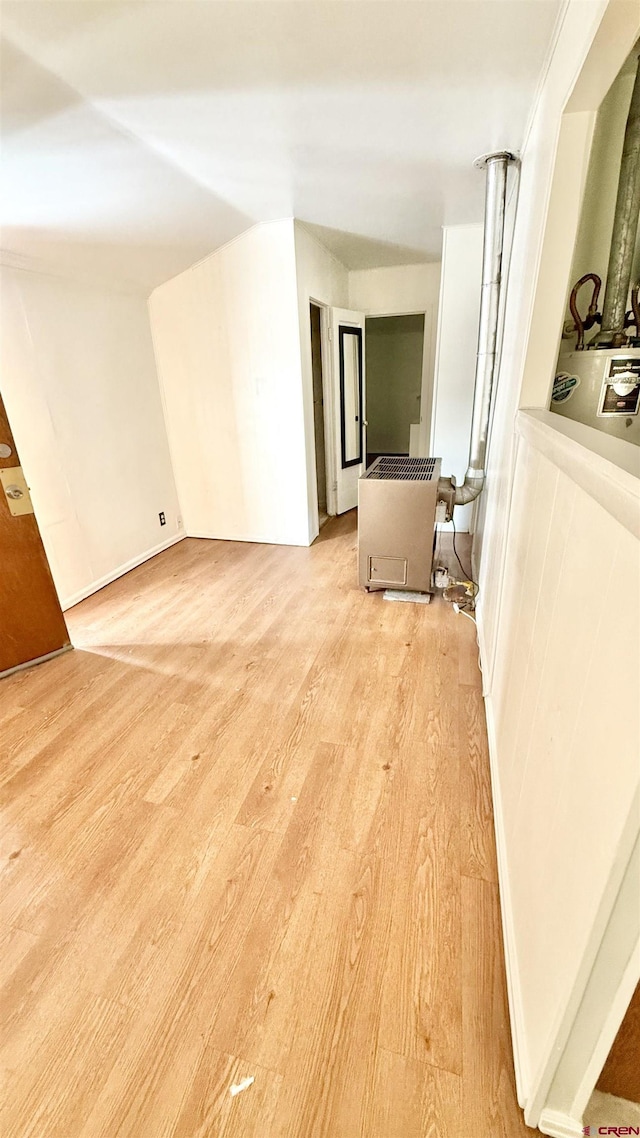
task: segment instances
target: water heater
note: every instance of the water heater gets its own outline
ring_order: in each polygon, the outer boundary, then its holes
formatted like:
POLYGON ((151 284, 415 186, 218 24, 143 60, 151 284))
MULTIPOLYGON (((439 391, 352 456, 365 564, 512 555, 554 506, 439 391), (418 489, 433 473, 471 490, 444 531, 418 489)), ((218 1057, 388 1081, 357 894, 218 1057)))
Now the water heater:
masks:
POLYGON ((640 348, 625 348, 585 350, 564 353, 559 357, 550 406, 552 411, 640 446, 640 348))

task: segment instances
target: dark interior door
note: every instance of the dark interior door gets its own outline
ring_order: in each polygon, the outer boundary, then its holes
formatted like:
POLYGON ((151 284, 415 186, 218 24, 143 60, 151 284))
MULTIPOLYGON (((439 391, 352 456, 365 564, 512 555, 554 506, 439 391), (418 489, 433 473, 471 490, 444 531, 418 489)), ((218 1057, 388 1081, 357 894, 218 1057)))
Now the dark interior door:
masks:
POLYGON ((0 674, 21 665, 31 662, 69 645, 68 633, 49 567, 3 403, 0 396, 0 674))

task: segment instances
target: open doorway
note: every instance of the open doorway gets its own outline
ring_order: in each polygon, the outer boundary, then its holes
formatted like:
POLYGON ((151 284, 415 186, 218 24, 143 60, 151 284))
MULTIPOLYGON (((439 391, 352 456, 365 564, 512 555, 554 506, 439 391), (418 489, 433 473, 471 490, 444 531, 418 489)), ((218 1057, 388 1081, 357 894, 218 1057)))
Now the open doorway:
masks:
POLYGON ((421 314, 391 316, 367 317, 365 327, 367 370, 367 467, 380 455, 417 453, 420 423, 423 379, 425 315, 421 314))
POLYGON ((324 399, 322 347, 322 316, 320 307, 311 301, 310 308, 311 352, 312 362, 314 429, 316 477, 319 524, 320 529, 328 519, 327 498, 327 468, 325 438, 324 399))

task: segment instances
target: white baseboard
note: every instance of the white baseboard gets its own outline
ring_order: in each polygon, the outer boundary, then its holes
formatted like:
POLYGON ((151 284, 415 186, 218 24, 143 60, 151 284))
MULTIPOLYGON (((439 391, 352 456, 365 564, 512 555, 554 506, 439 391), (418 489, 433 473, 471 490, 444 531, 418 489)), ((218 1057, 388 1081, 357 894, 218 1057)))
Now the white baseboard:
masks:
MULTIPOLYGON (((504 822, 497 762, 497 746, 491 696, 489 692, 484 698, 488 740, 498 871, 506 976, 517 1095, 520 1107, 524 1109, 529 1096, 530 1080, 523 1024, 521 989, 516 954, 508 871, 504 822)), ((481 660, 483 655, 482 633, 479 626, 481 660)))
POLYGON ((182 532, 166 540, 136 556, 127 562, 117 567, 112 571, 69 597, 61 599, 61 608, 66 611, 101 589, 158 554, 183 540, 187 535, 182 532))
POLYGON ((552 1138, 583 1138, 584 1130, 583 1123, 555 1110, 545 1109, 541 1115, 538 1128, 543 1134, 552 1136, 552 1138))
POLYGON ((254 544, 259 544, 306 548, 312 543, 308 538, 303 541, 297 540, 278 540, 262 535, 251 535, 239 536, 235 534, 226 535, 223 533, 189 529, 185 536, 192 538, 233 542, 242 542, 254 544))

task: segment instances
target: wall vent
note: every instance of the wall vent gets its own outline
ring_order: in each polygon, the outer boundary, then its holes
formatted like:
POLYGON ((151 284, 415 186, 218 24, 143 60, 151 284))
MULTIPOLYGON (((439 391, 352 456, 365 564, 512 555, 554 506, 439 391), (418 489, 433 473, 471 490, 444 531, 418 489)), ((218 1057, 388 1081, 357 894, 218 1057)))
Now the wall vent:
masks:
POLYGON ((411 481, 430 481, 438 477, 436 470, 439 460, 434 458, 418 458, 402 456, 380 456, 364 474, 364 479, 411 481))

